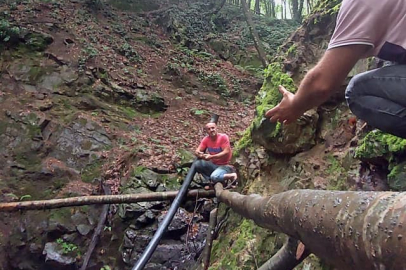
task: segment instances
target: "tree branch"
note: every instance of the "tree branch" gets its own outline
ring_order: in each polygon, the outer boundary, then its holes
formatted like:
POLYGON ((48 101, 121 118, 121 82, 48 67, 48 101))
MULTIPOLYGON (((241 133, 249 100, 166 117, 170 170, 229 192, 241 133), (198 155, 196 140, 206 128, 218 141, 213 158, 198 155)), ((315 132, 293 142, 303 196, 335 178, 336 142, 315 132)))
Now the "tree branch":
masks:
MULTIPOLYGON (((100 235, 104 226, 107 216, 109 208, 109 204, 108 206, 107 204, 103 206, 102 212, 97 226, 92 237, 92 239, 89 246, 84 258, 83 263, 80 269, 81 270, 86 270, 87 267, 94 249, 95 248, 100 235)), ((109 195, 112 193, 111 192, 110 188, 103 185, 103 189, 105 194, 109 195)))
POLYGON ((305 247, 299 241, 289 236, 284 245, 280 250, 257 270, 291 270, 295 268, 299 264, 307 257, 311 254, 309 250, 305 249, 299 253, 297 252, 301 247, 305 247))
POLYGON ((206 240, 206 245, 203 254, 203 260, 202 265, 204 270, 208 270, 210 263, 210 258, 212 246, 212 244, 214 237, 215 230, 217 223, 217 216, 218 208, 214 208, 210 213, 209 225, 206 240))
MULTIPOLYGON (((66 198, 62 199, 58 199, 35 201, 14 202, 6 203, 0 203, 0 212, 12 212, 22 210, 38 210, 59 208, 66 207, 87 205, 94 204, 105 204, 130 203, 152 201, 162 201, 171 200, 175 198, 178 192, 179 191, 170 191, 166 192, 157 192, 121 195, 110 195, 88 196, 66 198)), ((214 191, 212 190, 207 191, 203 190, 190 190, 186 195, 187 199, 194 199, 198 194, 199 198, 205 197, 207 198, 214 197, 214 191)))

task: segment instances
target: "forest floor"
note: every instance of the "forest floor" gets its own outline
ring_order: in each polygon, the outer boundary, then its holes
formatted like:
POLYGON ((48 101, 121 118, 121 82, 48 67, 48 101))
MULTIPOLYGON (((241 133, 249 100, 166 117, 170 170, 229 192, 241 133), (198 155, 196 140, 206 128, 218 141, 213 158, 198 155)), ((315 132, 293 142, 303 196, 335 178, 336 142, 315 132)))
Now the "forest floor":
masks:
POLYGON ((99 115, 89 113, 88 117, 104 126, 111 136, 120 142, 111 153, 118 156, 121 148, 127 149, 136 147, 140 150, 138 165, 156 169, 173 170, 180 158, 179 150, 183 149, 193 152, 205 134, 203 127, 210 119, 211 113, 220 115, 218 131, 229 135, 233 144, 240 139, 242 133, 250 124, 254 116, 254 97, 261 84, 261 80, 227 61, 195 55, 173 42, 161 26, 151 23, 148 15, 138 16, 133 13, 117 10, 110 6, 105 6, 100 10, 93 11, 83 10, 83 4, 67 1, 62 4, 40 3, 16 5, 9 15, 12 21, 29 29, 50 33, 55 40, 45 51, 68 63, 79 63, 84 53, 93 53, 92 57, 86 58, 85 71, 95 67, 101 67, 107 70, 110 81, 119 86, 131 90, 130 86, 135 84, 139 87, 158 93, 165 100, 166 110, 155 115, 137 114, 125 124, 136 127, 136 133, 109 128, 99 115), (214 87, 209 88, 200 81, 197 76, 182 64, 185 58, 189 66, 200 74, 219 74, 224 78, 228 88, 238 88, 238 94, 231 97, 222 97, 214 87), (119 53, 117 48, 122 47, 124 38, 141 60, 135 63, 119 53), (168 74, 167 68, 172 63, 181 63, 178 67, 180 74, 168 74), (239 81, 238 85, 232 85, 235 78, 239 81))

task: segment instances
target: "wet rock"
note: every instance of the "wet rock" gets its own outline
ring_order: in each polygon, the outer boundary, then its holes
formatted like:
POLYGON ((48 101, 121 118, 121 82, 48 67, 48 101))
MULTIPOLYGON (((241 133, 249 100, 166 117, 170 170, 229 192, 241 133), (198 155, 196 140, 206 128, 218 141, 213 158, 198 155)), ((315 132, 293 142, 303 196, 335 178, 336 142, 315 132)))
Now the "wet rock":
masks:
POLYGON ((154 263, 163 265, 169 262, 175 258, 180 258, 182 253, 182 250, 185 246, 179 243, 174 242, 169 244, 159 245, 158 246, 150 260, 151 263, 154 263))
MULTIPOLYGON (((179 209, 175 215, 167 230, 169 234, 171 234, 173 238, 175 232, 179 233, 184 232, 188 225, 190 220, 190 215, 188 215, 188 212, 181 208, 179 208, 179 209)), ((158 220, 159 224, 161 224, 166 215, 166 213, 159 215, 158 220)))

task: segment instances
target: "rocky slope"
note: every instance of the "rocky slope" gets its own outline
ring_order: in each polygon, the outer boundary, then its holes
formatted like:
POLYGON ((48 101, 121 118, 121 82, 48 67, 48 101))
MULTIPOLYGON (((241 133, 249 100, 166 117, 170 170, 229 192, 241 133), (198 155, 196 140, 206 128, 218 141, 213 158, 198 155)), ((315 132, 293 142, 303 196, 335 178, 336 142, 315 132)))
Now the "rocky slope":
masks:
MULTIPOLYGON (((212 113, 220 114, 220 130, 229 134, 234 144, 254 117, 254 97, 262 82, 257 73, 260 69, 241 18, 234 8, 234 17, 221 13, 215 19, 195 15, 201 11, 211 12, 212 7, 197 3, 187 9, 180 6, 168 6, 164 9, 148 1, 143 1, 144 13, 135 13, 140 6, 128 5, 128 1, 74 1, 43 2, 19 1, 0 5, 0 46, 1 54, 0 77, 0 198, 2 202, 12 201, 46 199, 101 193, 100 183, 108 185, 114 194, 121 194, 173 190, 178 189, 191 160, 191 153, 204 134, 202 128, 212 113), (244 30, 244 38, 237 43, 236 34, 244 30), (219 26, 229 26, 223 29, 213 29, 213 24, 219 26)), ((1 246, 0 269, 77 269, 80 265, 101 211, 100 207, 87 206, 47 211, 35 211, 18 214, 3 214, 0 222, 1 246)), ((129 268, 145 247, 167 208, 167 203, 137 203, 111 207, 101 244, 92 258, 89 269, 129 268)), ((201 221, 206 220, 211 201, 200 200, 195 204, 185 204, 151 261, 150 269, 164 269, 169 268, 188 269, 200 252, 207 225, 201 221)), ((273 23, 261 23, 264 38, 273 23)), ((268 46, 270 53, 278 44, 272 44, 268 46)), ((288 32, 291 26, 282 23, 288 32)), ((275 43, 281 42, 281 35, 275 43)))

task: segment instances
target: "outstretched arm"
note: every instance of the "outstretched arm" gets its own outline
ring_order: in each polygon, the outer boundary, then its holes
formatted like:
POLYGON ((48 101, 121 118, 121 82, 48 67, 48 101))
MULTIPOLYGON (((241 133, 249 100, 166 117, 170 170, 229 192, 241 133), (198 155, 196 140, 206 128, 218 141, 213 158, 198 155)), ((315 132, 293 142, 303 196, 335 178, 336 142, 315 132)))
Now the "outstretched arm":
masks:
POLYGON ((340 86, 359 59, 363 58, 371 46, 367 45, 360 45, 350 45, 334 48, 327 51, 317 65, 307 73, 305 77, 302 81, 296 94, 289 92, 281 85, 278 90, 282 93, 283 97, 280 103, 272 109, 266 112, 265 116, 269 118, 273 122, 279 121, 287 124, 293 122, 308 110, 325 102, 332 94, 340 86))

